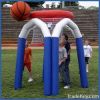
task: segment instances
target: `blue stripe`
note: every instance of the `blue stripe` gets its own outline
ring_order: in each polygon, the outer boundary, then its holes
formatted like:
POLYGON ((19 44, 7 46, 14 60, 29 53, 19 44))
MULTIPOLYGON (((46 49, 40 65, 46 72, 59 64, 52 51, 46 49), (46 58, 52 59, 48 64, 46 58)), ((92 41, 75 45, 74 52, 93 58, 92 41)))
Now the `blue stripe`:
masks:
POLYGON ((80 75, 81 87, 83 88, 87 88, 88 86, 88 82, 86 70, 86 67, 84 55, 83 44, 82 38, 76 38, 76 39, 77 53, 79 66, 80 75))
POLYGON ((2 63, 1 56, 2 52, 1 48, 2 44, 1 45, 2 41, 1 43, 2 38, 1 40, 2 36, 2 24, 1 23, 2 23, 1 19, 2 15, 1 6, 1 2, 0 4, 0 97, 2 94, 2 63))
POLYGON ((18 89, 22 87, 22 77, 24 64, 24 57, 25 45, 26 39, 22 38, 19 38, 18 41, 18 45, 17 54, 16 65, 15 78, 15 86, 14 84, 16 90, 17 89, 18 89))
MULTIPOLYGON (((99 20, 99 30, 98 34, 99 38, 99 52, 98 50, 99 54, 98 60, 99 58, 98 62, 99 60, 98 69, 99 77, 98 78, 99 82, 98 80, 99 84, 98 82, 99 92, 99 97, 100 95, 100 19, 99 20)), ((97 18, 100 18, 100 10, 99 8, 99 17, 97 18)), ((99 5, 100 7, 100 3, 99 1, 99 5)))
POLYGON ((44 40, 44 57, 43 70, 44 86, 44 94, 47 95, 51 95, 51 37, 45 37, 44 40))
POLYGON ((59 51, 58 53, 59 45, 59 38, 53 37, 52 38, 52 95, 57 95, 59 91, 59 76, 58 72, 59 74, 58 70, 59 72, 59 67, 58 62, 59 64, 59 58, 58 60, 59 56, 59 51))

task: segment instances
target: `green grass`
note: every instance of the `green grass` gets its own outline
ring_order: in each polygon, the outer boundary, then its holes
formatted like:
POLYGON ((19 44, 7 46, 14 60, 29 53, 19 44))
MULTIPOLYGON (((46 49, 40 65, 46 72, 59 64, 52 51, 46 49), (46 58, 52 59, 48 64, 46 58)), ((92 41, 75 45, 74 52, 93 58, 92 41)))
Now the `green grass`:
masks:
POLYGON ((28 78, 28 74, 27 70, 24 71, 23 76, 23 88, 19 90, 14 90, 14 77, 15 73, 16 55, 16 50, 3 50, 2 53, 2 87, 2 96, 8 98, 16 98, 14 97, 23 98, 67 98, 68 94, 72 95, 79 94, 86 94, 88 95, 93 94, 97 95, 98 93, 98 49, 93 49, 93 54, 92 58, 90 62, 89 72, 88 76, 89 82, 89 88, 85 89, 81 88, 80 85, 80 80, 78 67, 77 58, 76 50, 72 50, 71 53, 70 73, 71 81, 71 88, 67 90, 63 89, 63 84, 60 84, 60 86, 59 95, 55 96, 44 96, 43 91, 42 73, 43 55, 43 50, 33 50, 33 55, 32 70, 34 81, 33 83, 29 83, 27 82, 28 78))

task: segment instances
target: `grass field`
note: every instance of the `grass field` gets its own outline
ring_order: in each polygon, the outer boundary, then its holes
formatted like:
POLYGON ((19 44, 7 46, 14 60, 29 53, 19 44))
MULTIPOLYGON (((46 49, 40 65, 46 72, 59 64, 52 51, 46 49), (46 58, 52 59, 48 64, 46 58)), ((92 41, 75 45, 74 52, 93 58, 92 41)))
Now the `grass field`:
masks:
POLYGON ((43 55, 43 50, 33 50, 33 56, 32 69, 34 81, 33 83, 29 83, 27 82, 28 78, 28 75, 27 70, 24 71, 23 76, 23 88, 19 90, 14 91, 14 78, 15 70, 16 54, 16 50, 3 50, 2 53, 2 87, 2 96, 8 98, 16 98, 14 97, 23 98, 67 98, 69 93, 71 95, 79 94, 96 95, 98 94, 98 49, 93 49, 93 54, 92 58, 90 62, 90 66, 88 75, 89 83, 89 88, 85 89, 81 88, 80 85, 79 72, 78 68, 77 57, 76 50, 72 50, 71 53, 70 73, 71 81, 71 88, 67 90, 63 89, 63 86, 60 82, 60 86, 59 95, 55 96, 44 96, 43 91, 42 73, 43 55))

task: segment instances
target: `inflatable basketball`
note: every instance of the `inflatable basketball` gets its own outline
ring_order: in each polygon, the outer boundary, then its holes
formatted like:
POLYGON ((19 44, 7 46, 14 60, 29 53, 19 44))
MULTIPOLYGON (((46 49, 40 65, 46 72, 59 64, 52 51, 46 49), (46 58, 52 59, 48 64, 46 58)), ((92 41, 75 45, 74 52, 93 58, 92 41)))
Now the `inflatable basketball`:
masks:
POLYGON ((22 21, 28 18, 30 15, 31 8, 30 7, 27 3, 20 1, 15 3, 14 3, 10 9, 10 13, 13 18, 18 21, 22 21))

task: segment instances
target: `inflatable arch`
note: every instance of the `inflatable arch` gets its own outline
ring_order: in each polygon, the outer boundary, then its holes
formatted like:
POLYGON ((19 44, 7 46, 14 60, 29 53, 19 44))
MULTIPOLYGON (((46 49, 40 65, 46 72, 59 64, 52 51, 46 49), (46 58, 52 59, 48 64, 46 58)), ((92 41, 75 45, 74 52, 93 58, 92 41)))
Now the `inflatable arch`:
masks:
POLYGON ((15 89, 18 89, 22 87, 22 78, 24 62, 24 56, 25 44, 27 37, 29 33, 28 31, 35 25, 39 27, 41 30, 44 37, 44 54, 43 67, 44 85, 44 94, 47 95, 57 95, 59 90, 59 78, 58 71, 59 67, 58 62, 59 55, 58 51, 59 47, 59 38, 61 31, 63 28, 64 27, 68 28, 72 33, 74 37, 76 40, 77 52, 79 65, 80 75, 81 86, 82 88, 86 88, 88 87, 88 83, 85 65, 84 55, 82 39, 82 36, 78 27, 71 19, 73 18, 73 13, 68 11, 58 10, 43 10, 39 11, 36 11, 32 12, 30 17, 30 21, 27 22, 23 27, 19 35, 18 42, 17 58, 16 63, 15 81, 15 89), (62 18, 55 26, 52 32, 52 36, 45 22, 42 21, 41 18, 62 18))

